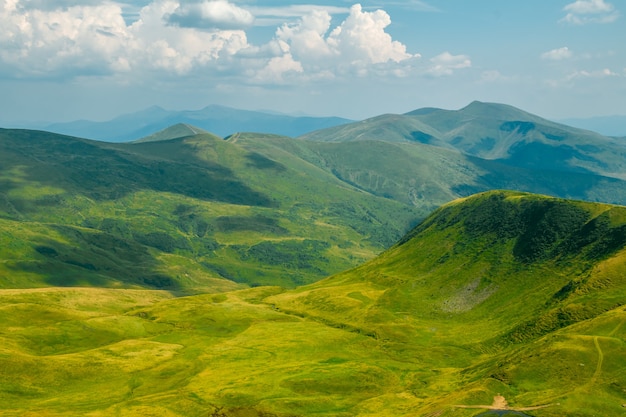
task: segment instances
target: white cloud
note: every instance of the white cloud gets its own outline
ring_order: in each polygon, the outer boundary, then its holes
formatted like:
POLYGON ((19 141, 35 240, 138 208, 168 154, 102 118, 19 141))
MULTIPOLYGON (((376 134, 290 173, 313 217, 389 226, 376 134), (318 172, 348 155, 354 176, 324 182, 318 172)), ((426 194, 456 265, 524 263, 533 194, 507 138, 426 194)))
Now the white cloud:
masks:
POLYGON ((219 30, 207 32, 186 28, 168 26, 164 18, 170 15, 181 6, 176 0, 158 0, 141 9, 137 21, 130 25, 126 24, 121 6, 111 3, 95 6, 76 6, 63 9, 45 10, 20 8, 18 0, 9 0, 0 5, 0 61, 6 75, 40 78, 71 77, 85 75, 112 75, 124 72, 139 75, 146 71, 161 70, 182 74, 234 55, 241 50, 249 47, 245 32, 234 30, 219 30))
POLYGON ((432 65, 427 72, 432 75, 436 76, 453 75, 454 70, 467 68, 471 67, 471 61, 468 55, 453 55, 447 51, 430 59, 432 65))
POLYGON ((567 76, 566 80, 569 81, 576 79, 587 78, 594 78, 596 79, 614 77, 619 77, 620 75, 607 68, 604 69, 591 71, 582 70, 575 72, 567 76))
POLYGON ((49 11, 37 10, 23 11, 19 6, 19 1, 12 0, 4 3, 0 11, 0 25, 3 29, 0 33, 0 60, 7 71, 22 77, 35 76, 48 76, 57 77, 64 76, 68 67, 85 74, 100 74, 124 68, 128 65, 124 60, 124 49, 129 41, 126 26, 121 16, 121 8, 113 3, 95 6, 77 6, 49 11))
POLYGON ((360 4, 355 4, 350 10, 350 14, 341 25, 333 30, 328 39, 328 44, 343 56, 353 58, 352 62, 383 63, 390 61, 399 62, 412 57, 406 50, 406 46, 397 41, 393 41, 390 35, 384 29, 391 24, 391 18, 385 11, 379 10, 372 12, 363 12, 360 4))
POLYGON ((239 7, 225 0, 203 0, 200 2, 188 2, 181 3, 177 9, 170 15, 166 17, 169 22, 184 27, 194 28, 223 29, 243 28, 250 26, 254 20, 254 15, 249 11, 239 7))
POLYGON ((577 25, 581 25, 591 23, 611 23, 615 21, 619 18, 620 14, 611 3, 607 3, 603 0, 578 0, 565 6, 563 10, 567 13, 565 17, 560 20, 563 22, 577 25))
MULTIPOLYGON (((314 7, 296 22, 282 24, 268 44, 250 45, 245 30, 224 28, 252 24, 253 14, 225 0, 186 2, 179 0, 155 0, 138 10, 131 24, 125 20, 123 7, 116 3, 41 9, 25 7, 23 1, 37 2, 41 0, 0 0, 0 77, 49 79, 58 77, 71 78, 81 76, 114 76, 126 82, 158 75, 212 74, 219 73, 233 77, 246 76, 238 82, 279 83, 287 81, 327 79, 347 75, 403 76, 411 72, 412 66, 419 55, 408 53, 405 45, 393 39, 385 30, 391 23, 391 17, 383 10, 367 12, 358 4, 350 8, 314 7), (348 12, 344 20, 333 28, 331 12, 348 12)), ((295 6, 281 11, 291 13, 304 10, 295 6)), ((462 64, 449 63, 449 69, 462 64)))
POLYGON ((317 9, 299 19, 296 23, 282 25, 276 32, 276 41, 287 47, 287 52, 302 65, 304 72, 311 77, 347 74, 366 75, 376 66, 390 66, 388 74, 398 74, 397 68, 390 68, 395 65, 419 56, 408 53, 402 43, 393 40, 385 30, 391 23, 391 18, 385 11, 379 10, 372 12, 363 11, 361 5, 357 4, 350 8, 349 14, 340 25, 331 30, 331 14, 323 9, 317 9))
POLYGON ((605 0, 578 0, 573 3, 569 4, 564 7, 564 10, 571 13, 580 14, 594 14, 611 12, 615 9, 611 4, 603 2, 605 0))
POLYGON ((541 56, 542 59, 558 61, 568 59, 573 56, 572 52, 570 51, 568 47, 562 47, 545 52, 541 56))

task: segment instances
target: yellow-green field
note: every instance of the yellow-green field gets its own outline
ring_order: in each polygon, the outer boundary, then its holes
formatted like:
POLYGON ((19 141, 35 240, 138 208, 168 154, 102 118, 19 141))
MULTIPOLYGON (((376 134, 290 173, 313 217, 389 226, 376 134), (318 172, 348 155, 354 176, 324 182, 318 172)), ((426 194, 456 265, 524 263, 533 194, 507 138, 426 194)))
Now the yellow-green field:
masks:
MULTIPOLYGON (((205 293, 183 296, 183 292, 143 289, 131 278, 117 282, 117 289, 80 286, 0 290, 0 416, 142 416, 219 417, 478 416, 494 403, 537 417, 586 416, 624 416, 626 400, 626 208, 510 192, 490 192, 448 204, 435 212, 397 244, 368 263, 309 285, 288 290, 274 285, 246 288, 226 280, 204 281, 205 293)), ((85 228, 65 229, 6 220, 21 227, 22 240, 11 238, 11 228, 4 228, 2 253, 42 255, 85 263, 90 262, 76 241, 103 243, 92 236, 107 236, 85 228), (51 239, 31 250, 28 235, 51 239)), ((187 269, 184 255, 161 252, 160 256, 178 258, 158 265, 178 265, 182 274, 187 269)), ((109 250, 98 265, 132 266, 130 257, 113 265, 109 250)), ((134 256, 153 252, 128 244, 134 256)), ((6 256, 3 274, 9 274, 13 260, 6 256)), ((72 270, 78 284, 82 268, 72 270)), ((39 275, 54 272, 53 263, 39 275)))

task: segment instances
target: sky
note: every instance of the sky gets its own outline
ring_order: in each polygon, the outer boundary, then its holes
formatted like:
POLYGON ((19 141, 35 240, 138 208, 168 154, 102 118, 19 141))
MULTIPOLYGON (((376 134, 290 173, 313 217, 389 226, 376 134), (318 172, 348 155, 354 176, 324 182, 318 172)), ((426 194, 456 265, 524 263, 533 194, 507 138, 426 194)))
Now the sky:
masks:
POLYGON ((84 119, 101 121, 156 105, 169 110, 196 110, 212 104, 297 115, 332 116, 361 119, 387 113, 402 113, 425 107, 459 109, 475 100, 509 104, 547 118, 557 119, 626 114, 626 0, 404 0, 376 1, 276 0, 136 0, 114 1, 82 0, 0 0, 0 122, 5 124, 40 121, 58 122, 84 119))

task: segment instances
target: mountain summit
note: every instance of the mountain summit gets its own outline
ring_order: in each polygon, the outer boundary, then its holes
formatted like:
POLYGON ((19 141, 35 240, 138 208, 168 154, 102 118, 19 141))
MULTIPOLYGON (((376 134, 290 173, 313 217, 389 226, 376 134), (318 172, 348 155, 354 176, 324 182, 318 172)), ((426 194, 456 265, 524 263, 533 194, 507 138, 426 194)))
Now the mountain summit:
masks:
POLYGON ((590 173, 626 180, 624 165, 626 158, 626 146, 622 140, 603 136, 596 133, 559 124, 528 113, 508 105, 475 101, 460 110, 445 110, 432 108, 417 110, 401 115, 386 115, 310 133, 299 137, 305 140, 325 142, 382 141, 396 143, 421 143, 458 151, 469 156, 492 160, 511 166, 552 171, 590 173))

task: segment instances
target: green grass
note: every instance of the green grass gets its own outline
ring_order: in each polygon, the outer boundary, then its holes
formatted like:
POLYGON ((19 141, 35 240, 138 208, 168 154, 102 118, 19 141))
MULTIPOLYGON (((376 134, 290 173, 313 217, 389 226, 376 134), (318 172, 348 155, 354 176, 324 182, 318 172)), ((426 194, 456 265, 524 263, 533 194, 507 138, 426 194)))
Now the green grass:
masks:
POLYGON ((312 282, 370 259, 405 233, 422 214, 420 210, 398 202, 364 193, 343 183, 330 174, 289 153, 272 151, 267 156, 262 143, 248 145, 242 140, 225 140, 206 134, 171 140, 126 144, 109 144, 32 131, 2 130, 0 134, 1 163, 0 182, 0 231, 15 249, 6 250, 0 270, 0 287, 9 288, 49 285, 140 286, 184 293, 229 290, 241 285, 279 285, 290 287, 312 282))
POLYGON ((0 409, 3 415, 102 416, 114 415, 233 416, 477 416, 484 410, 455 407, 459 405, 490 405, 496 395, 504 395, 512 408, 551 405, 527 413, 540 417, 604 415, 622 416, 626 378, 626 283, 625 242, 613 246, 601 244, 624 225, 623 207, 574 202, 511 192, 493 192, 443 206, 399 244, 360 267, 293 290, 270 286, 173 298, 171 292, 121 289, 70 288, 0 289, 0 409), (538 227, 545 231, 548 257, 527 258, 514 249, 534 238, 538 227), (580 241, 578 233, 603 215, 611 219, 595 233, 595 240, 580 241), (604 251, 593 249, 600 243, 604 251))

